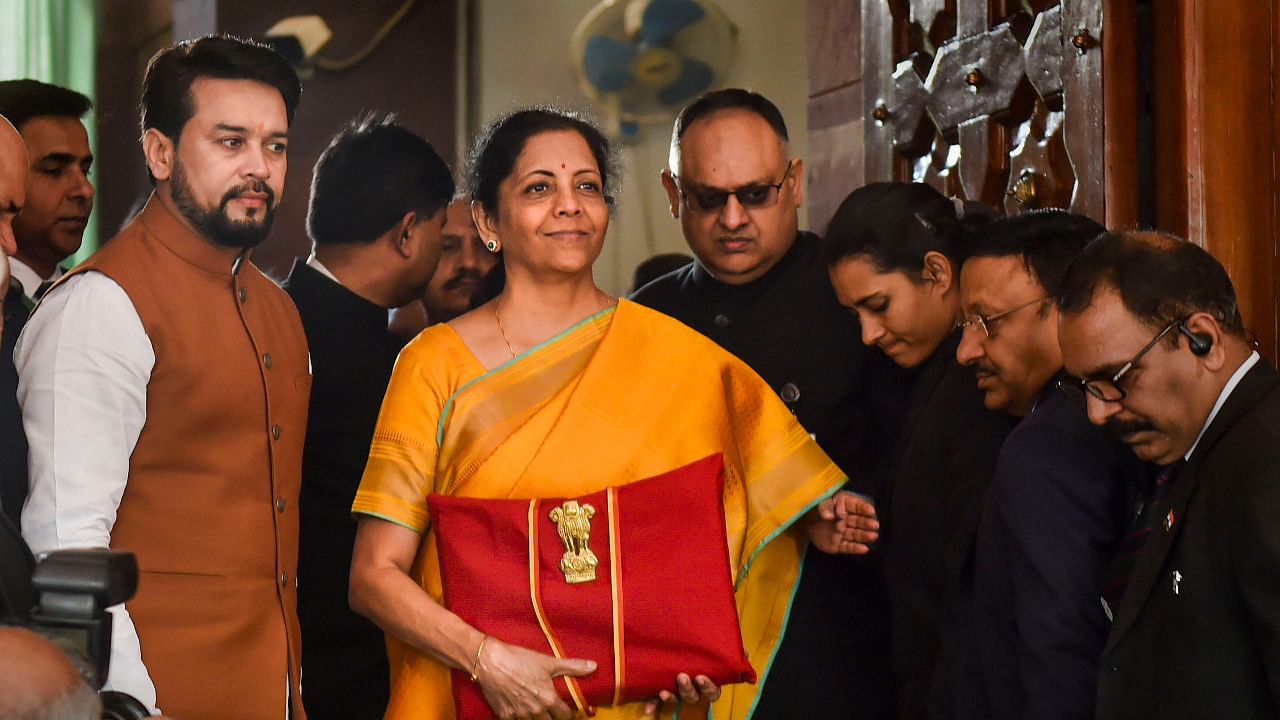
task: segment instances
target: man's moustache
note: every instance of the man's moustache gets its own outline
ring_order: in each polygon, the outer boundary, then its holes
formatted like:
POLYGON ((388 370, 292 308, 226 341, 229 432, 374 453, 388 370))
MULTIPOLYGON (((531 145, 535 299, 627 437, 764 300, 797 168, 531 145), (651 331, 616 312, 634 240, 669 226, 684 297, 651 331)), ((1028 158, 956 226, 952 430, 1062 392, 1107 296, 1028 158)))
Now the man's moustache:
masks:
POLYGON ((972 367, 975 374, 997 375, 995 367, 984 361, 978 361, 972 364, 972 367))
POLYGON ((453 290, 458 289, 464 282, 478 282, 483 279, 483 275, 478 271, 470 269, 461 269, 443 285, 445 290, 453 290))
POLYGON ((1113 416, 1105 421, 1103 425, 1103 429, 1110 434, 1117 438, 1123 439, 1124 437, 1137 432, 1152 431, 1156 429, 1150 422, 1138 419, 1124 419, 1113 416))
POLYGON ((266 197, 265 202, 268 210, 273 209, 275 204, 275 197, 274 192, 264 181, 258 180, 254 180, 231 189, 225 193, 220 204, 224 207, 231 201, 242 194, 251 192, 264 194, 266 197))

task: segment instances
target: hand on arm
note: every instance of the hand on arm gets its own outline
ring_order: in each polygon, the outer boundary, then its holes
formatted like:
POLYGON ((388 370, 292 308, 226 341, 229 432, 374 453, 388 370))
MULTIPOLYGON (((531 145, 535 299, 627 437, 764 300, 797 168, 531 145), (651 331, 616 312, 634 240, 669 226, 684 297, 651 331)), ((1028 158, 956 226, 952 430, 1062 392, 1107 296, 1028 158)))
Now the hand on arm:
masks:
POLYGON ((878 537, 879 523, 876 518, 874 505, 865 498, 850 492, 842 490, 821 502, 806 514, 804 521, 809 540, 819 549, 830 554, 864 554, 870 551, 870 546, 878 537))
POLYGON ((410 528, 369 516, 360 517, 351 568, 350 601, 352 608, 384 629, 445 664, 474 674, 491 708, 501 718, 550 716, 559 719, 572 717, 570 708, 557 696, 552 678, 563 676, 585 676, 596 670, 594 661, 558 658, 505 643, 499 638, 483 634, 435 601, 408 575, 422 537, 410 528))

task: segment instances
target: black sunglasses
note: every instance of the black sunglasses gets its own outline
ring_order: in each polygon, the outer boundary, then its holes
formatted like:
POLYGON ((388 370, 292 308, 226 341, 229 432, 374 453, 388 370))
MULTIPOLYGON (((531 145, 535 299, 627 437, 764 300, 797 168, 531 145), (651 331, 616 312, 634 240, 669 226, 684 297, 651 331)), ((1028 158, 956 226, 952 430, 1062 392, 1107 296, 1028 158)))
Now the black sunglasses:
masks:
POLYGON ((672 172, 672 177, 682 198, 691 209, 706 212, 720 211, 727 203, 729 196, 733 195, 744 209, 751 209, 771 207, 777 202, 781 188, 786 181, 794 162, 793 158, 787 165, 781 180, 775 184, 752 185, 732 190, 725 190, 714 188, 691 188, 688 192, 680 185, 678 176, 672 172))

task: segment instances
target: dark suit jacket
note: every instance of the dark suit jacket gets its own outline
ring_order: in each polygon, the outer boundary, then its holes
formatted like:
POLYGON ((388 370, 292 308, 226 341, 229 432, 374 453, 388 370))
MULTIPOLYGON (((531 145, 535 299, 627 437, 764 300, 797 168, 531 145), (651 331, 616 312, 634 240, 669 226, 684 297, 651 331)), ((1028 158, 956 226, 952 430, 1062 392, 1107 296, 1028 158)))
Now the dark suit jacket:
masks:
POLYGON ((298 614, 302 633, 303 697, 310 720, 329 718, 382 718, 389 695, 389 672, 383 631, 348 608, 348 577, 356 525, 349 511, 367 459, 375 422, 401 341, 387 331, 387 310, 356 295, 301 261, 296 261, 283 286, 297 306, 308 341, 313 371, 313 381, 303 459, 298 572, 298 614))
MULTIPOLYGON (((874 497, 882 486, 875 471, 896 432, 896 423, 873 409, 868 393, 885 388, 875 374, 891 364, 862 344, 857 320, 837 302, 815 234, 801 232, 788 252, 762 277, 740 286, 718 282, 698 261, 660 277, 634 293, 632 299, 682 321, 746 362, 774 389, 831 458, 851 476, 850 488, 874 497)), ((892 713, 892 682, 888 667, 888 608, 876 557, 833 556, 809 549, 791 609, 790 619, 756 707, 754 718, 829 717, 880 719, 892 713)))
POLYGON ((0 335, 0 506, 16 528, 20 528, 20 515, 28 490, 28 445, 23 427, 20 407, 16 397, 18 378, 13 358, 17 339, 24 327, 29 313, 20 286, 13 284, 8 289, 3 301, 3 331, 0 335))
POLYGON ((892 483, 888 512, 880 512, 892 621, 893 666, 898 684, 898 718, 949 718, 953 715, 954 659, 956 616, 960 585, 970 565, 978 523, 1001 446, 1015 419, 986 409, 972 371, 956 362, 955 352, 960 336, 956 331, 922 365, 908 402, 892 483))
POLYGON ((1042 392, 1033 411, 1011 432, 1000 453, 977 538, 973 584, 973 644, 963 643, 965 665, 977 675, 964 678, 957 689, 959 718, 1003 720, 1076 719, 1090 717, 1094 710, 1098 662, 1110 624, 1099 598, 1098 579, 1100 568, 1114 557, 1118 543, 1128 531, 1138 490, 1149 481, 1150 467, 1117 440, 1089 421, 1082 394, 1058 391, 1055 378, 1042 392))
POLYGON ((1263 359, 1248 371, 1214 418, 1170 490, 1171 526, 1154 528, 1118 606, 1102 659, 1098 689, 1098 720, 1202 718, 1280 718, 1280 377, 1263 359))
POLYGON ((14 524, 10 522, 5 514, 0 514, 0 625, 11 624, 23 617, 35 606, 36 597, 32 584, 32 575, 35 568, 35 562, 30 550, 14 524))

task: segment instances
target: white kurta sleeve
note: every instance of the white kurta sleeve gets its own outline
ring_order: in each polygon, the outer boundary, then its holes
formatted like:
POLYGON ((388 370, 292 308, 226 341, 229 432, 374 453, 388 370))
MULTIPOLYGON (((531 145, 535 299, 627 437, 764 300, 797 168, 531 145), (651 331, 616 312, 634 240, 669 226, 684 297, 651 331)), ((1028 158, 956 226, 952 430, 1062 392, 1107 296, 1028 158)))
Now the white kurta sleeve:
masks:
MULTIPOLYGON (((137 312, 125 291, 106 275, 90 271, 72 277, 46 295, 19 338, 13 358, 20 378, 17 393, 29 446, 29 492, 22 516, 23 535, 35 554, 63 548, 108 547, 116 513, 128 478, 129 460, 145 421, 147 385, 155 362, 153 348, 137 312)), ((155 711, 156 693, 141 655, 137 634, 124 604, 114 607, 111 665, 105 688, 129 693, 155 711)))

